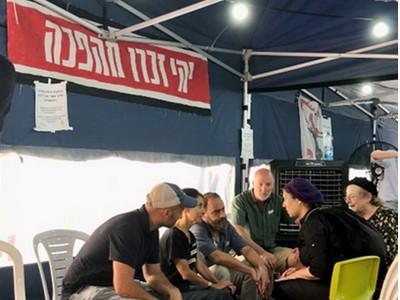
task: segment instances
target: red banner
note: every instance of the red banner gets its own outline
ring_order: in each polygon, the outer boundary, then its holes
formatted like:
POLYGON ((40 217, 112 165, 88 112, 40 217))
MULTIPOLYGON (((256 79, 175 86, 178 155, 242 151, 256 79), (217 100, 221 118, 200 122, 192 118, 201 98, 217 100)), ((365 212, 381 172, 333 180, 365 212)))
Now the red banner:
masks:
POLYGON ((205 58, 196 53, 178 48, 163 47, 144 43, 120 41, 110 41, 99 38, 97 34, 80 25, 69 20, 35 3, 22 0, 7 0, 7 11, 8 49, 9 58, 15 65, 17 71, 21 73, 50 77, 73 82, 81 85, 120 93, 137 95, 204 109, 210 109, 210 99, 208 77, 208 64, 205 58))

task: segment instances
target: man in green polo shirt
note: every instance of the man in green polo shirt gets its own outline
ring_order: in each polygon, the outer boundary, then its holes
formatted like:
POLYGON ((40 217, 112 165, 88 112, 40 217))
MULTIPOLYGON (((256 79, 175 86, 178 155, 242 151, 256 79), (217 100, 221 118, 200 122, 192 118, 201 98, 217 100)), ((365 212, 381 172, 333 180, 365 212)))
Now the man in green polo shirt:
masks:
POLYGON ((286 259, 293 249, 282 247, 277 247, 275 240, 281 222, 288 223, 293 223, 282 206, 282 198, 272 192, 274 184, 274 179, 270 171, 265 168, 260 168, 255 172, 252 189, 241 193, 234 198, 232 204, 232 223, 237 231, 246 242, 250 246, 257 252, 264 261, 265 264, 279 272, 283 272, 286 267, 286 259))

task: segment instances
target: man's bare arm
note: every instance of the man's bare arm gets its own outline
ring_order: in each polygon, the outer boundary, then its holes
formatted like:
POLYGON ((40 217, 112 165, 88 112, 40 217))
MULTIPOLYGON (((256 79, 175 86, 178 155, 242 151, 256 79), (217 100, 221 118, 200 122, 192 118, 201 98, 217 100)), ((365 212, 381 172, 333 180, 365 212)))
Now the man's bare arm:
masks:
POLYGON ((113 261, 113 286, 115 291, 120 297, 125 298, 136 298, 148 300, 156 300, 156 298, 151 295, 144 290, 139 283, 135 282, 133 278, 134 278, 135 270, 128 265, 117 261, 113 261))
POLYGON ((241 225, 237 224, 233 224, 234 227, 239 234, 245 241, 248 245, 254 249, 259 255, 261 255, 266 251, 254 241, 246 231, 244 227, 241 225))
POLYGON ((394 150, 376 150, 372 152, 371 153, 371 158, 374 160, 382 160, 386 159, 397 158, 398 156, 398 152, 394 150))
POLYGON ((170 282, 161 270, 160 264, 145 264, 142 269, 143 269, 143 274, 147 283, 149 284, 151 288, 164 295, 168 295, 170 300, 182 300, 182 296, 179 290, 173 285, 170 282))
POLYGON ((255 250, 257 254, 261 257, 265 265, 269 268, 274 268, 277 262, 275 256, 267 251, 255 242, 246 231, 243 226, 236 224, 233 225, 233 226, 239 234, 251 248, 255 250))
POLYGON ((219 250, 214 250, 209 256, 210 261, 215 264, 224 266, 230 269, 232 269, 243 272, 247 274, 253 274, 254 270, 250 267, 241 262, 230 255, 224 252, 219 250))

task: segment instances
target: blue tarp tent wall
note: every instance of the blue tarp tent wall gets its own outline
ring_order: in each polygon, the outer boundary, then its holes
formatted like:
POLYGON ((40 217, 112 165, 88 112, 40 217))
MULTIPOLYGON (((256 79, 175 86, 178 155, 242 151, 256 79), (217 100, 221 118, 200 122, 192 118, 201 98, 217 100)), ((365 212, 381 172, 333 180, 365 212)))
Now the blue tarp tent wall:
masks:
MULTIPOLYGON (((32 82, 26 83, 21 76, 15 90, 11 111, 6 120, 1 139, 2 144, 20 147, 31 146, 70 149, 97 149, 113 151, 142 151, 213 156, 235 157, 237 171, 236 192, 240 191, 240 129, 242 125, 242 109, 243 87, 239 77, 210 62, 209 69, 211 96, 211 115, 205 115, 136 103, 137 96, 128 101, 83 93, 76 89, 68 91, 68 104, 70 124, 75 130, 54 133, 41 133, 33 131, 34 123, 34 88, 32 82)), ((362 0, 340 1, 299 0, 295 1, 250 1, 255 9, 251 24, 246 27, 239 28, 229 24, 226 10, 231 2, 225 1, 205 9, 165 22, 165 26, 196 44, 223 47, 236 50, 251 49, 262 51, 295 51, 346 52, 373 44, 369 37, 369 26, 378 16, 387 15, 395 25, 389 39, 397 39, 397 2, 371 1, 362 0)), ((335 84, 358 82, 368 78, 381 80, 397 79, 397 60, 346 59, 339 62, 335 61, 250 82, 250 91, 252 95, 252 114, 251 125, 254 131, 254 154, 257 159, 295 159, 301 157, 300 144, 300 134, 296 97, 299 88, 307 88, 321 100, 342 100, 338 96, 324 87, 335 84)), ((347 160, 354 149, 361 144, 372 139, 372 124, 371 119, 352 107, 336 109, 323 109, 324 114, 332 118, 335 160, 347 160)), ((105 7, 107 19, 124 26, 141 22, 137 18, 106 1, 65 1, 52 1, 76 14, 95 17, 101 22, 105 7)), ((197 1, 167 0, 138 1, 129 0, 129 4, 138 8, 150 16, 157 16, 197 1)), ((310 58, 258 57, 250 62, 250 70, 255 74, 309 61, 310 58)), ((379 129, 378 134, 384 141, 397 145, 397 123, 388 119, 385 126, 379 129)), ((6 25, 5 0, 0 0, 0 53, 6 54, 6 25)), ((212 54, 239 71, 244 68, 241 56, 219 53, 212 54)), ((172 39, 153 28, 146 28, 138 33, 148 37, 168 40, 172 39)), ((397 44, 373 52, 397 54, 397 44)))
MULTIPOLYGON (((141 97, 131 97, 129 102, 102 97, 100 93, 89 95, 73 89, 68 94, 70 123, 74 128, 73 132, 42 133, 34 132, 34 90, 32 82, 22 82, 17 85, 12 109, 3 130, 2 143, 15 146, 37 146, 65 148, 141 151, 202 155, 235 156, 239 171, 240 139, 240 129, 242 125, 242 98, 243 91, 241 78, 210 62, 209 71, 211 94, 211 116, 206 116, 193 113, 135 103, 141 97)), ((248 24, 240 26, 231 24, 228 17, 228 11, 231 3, 225 1, 162 23, 167 27, 193 43, 239 50, 247 48, 256 51, 300 51, 345 52, 369 46, 374 43, 369 34, 372 23, 383 16, 392 24, 397 24, 397 3, 376 1, 331 1, 322 3, 315 1, 249 1, 252 9, 252 17, 248 24)), ((384 59, 346 59, 314 65, 307 68, 250 81, 249 86, 253 101, 251 126, 254 130, 254 150, 256 158, 294 159, 301 157, 297 106, 295 104, 297 89, 307 87, 320 99, 329 101, 341 99, 324 87, 333 83, 358 82, 364 79, 397 79, 397 61, 384 59)), ((354 108, 342 107, 338 109, 325 109, 324 113, 332 118, 335 159, 346 160, 357 146, 372 139, 372 124, 369 118, 354 108)), ((55 1, 49 1, 79 16, 90 18, 106 25, 118 24, 122 27, 137 23, 142 20, 113 4, 106 1, 55 1)), ((296 64, 311 62, 311 58, 257 56, 250 59, 250 71, 254 74, 271 71, 296 64)), ((197 1, 147 1, 139 5, 133 1, 126 2, 153 18, 197 1)), ((6 29, 5 0, 0 0, 1 9, 0 20, 0 52, 6 53, 6 29)), ((241 56, 216 52, 214 56, 239 71, 244 67, 241 56)), ((387 124, 377 135, 386 138, 388 142, 397 144, 397 124, 388 119, 387 124)), ((137 33, 155 39, 172 40, 169 36, 152 27, 148 27, 137 33)), ((372 52, 397 54, 397 43, 378 49, 372 52)), ((393 26, 388 41, 397 38, 397 26, 393 26)), ((241 180, 237 180, 237 191, 241 180)))
MULTIPOLYGON (((239 131, 242 120, 241 110, 242 84, 238 78, 210 62, 209 71, 212 103, 211 116, 202 116, 190 113, 107 99, 74 92, 69 93, 69 112, 74 132, 59 132, 55 134, 33 132, 34 120, 33 84, 18 84, 12 110, 5 126, 2 140, 3 144, 115 150, 133 150, 193 154, 239 156, 239 131)), ((377 16, 385 15, 393 23, 397 23, 397 3, 385 3, 378 1, 353 1, 346 3, 339 1, 328 1, 322 5, 317 1, 250 1, 254 9, 251 23, 241 28, 230 24, 226 12, 230 4, 225 1, 167 22, 165 26, 196 43, 237 49, 250 48, 254 50, 317 51, 341 52, 364 47, 372 43, 369 37, 370 26, 377 16)), ((255 132, 255 157, 294 159, 300 157, 296 107, 294 103, 296 90, 279 95, 265 93, 260 95, 255 93, 302 87, 323 86, 333 82, 348 82, 369 78, 388 79, 397 77, 397 64, 392 60, 346 59, 338 63, 334 61, 250 82, 254 106, 259 108, 253 110, 252 126, 255 132), (285 126, 279 123, 279 119, 291 122, 285 126), (293 104, 277 101, 283 98, 293 104), (262 110, 264 115, 258 116, 262 110)), ((345 160, 357 145, 371 139, 371 127, 368 119, 356 111, 348 119, 339 113, 332 115, 335 141, 335 158, 345 160), (344 128, 346 119, 351 128, 359 128, 357 134, 344 128)), ((105 1, 51 1, 77 14, 99 19, 106 10, 108 19, 125 26, 139 22, 138 18, 105 1)), ((302 58, 256 57, 251 63, 251 71, 256 73, 311 60, 302 58)), ((197 1, 152 1, 141 4, 138 8, 149 16, 156 16, 197 1)), ((5 53, 6 38, 5 1, 1 0, 1 52, 5 53)), ((243 67, 241 57, 225 55, 222 59, 239 70, 243 67)), ((168 38, 154 28, 147 28, 138 33, 155 38, 168 38)), ((397 53, 397 44, 373 52, 397 53)), ((394 27, 390 38, 396 37, 398 27, 394 27)), ((215 53, 216 58, 222 57, 222 53, 215 53)), ((315 90, 316 95, 321 94, 321 90, 315 90)))

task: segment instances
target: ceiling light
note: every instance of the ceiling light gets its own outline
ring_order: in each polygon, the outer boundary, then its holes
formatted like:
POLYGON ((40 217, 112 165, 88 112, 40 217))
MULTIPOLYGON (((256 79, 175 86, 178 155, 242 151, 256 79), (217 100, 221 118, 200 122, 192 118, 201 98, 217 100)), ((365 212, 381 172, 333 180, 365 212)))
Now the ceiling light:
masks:
POLYGON ((374 27, 373 25, 372 33, 374 37, 381 38, 387 36, 389 33, 389 26, 384 22, 377 22, 379 23, 375 23, 374 27))
POLYGON ((362 84, 361 91, 362 95, 365 96, 371 95, 373 91, 373 88, 371 84, 364 84, 363 86, 362 84))
POLYGON ((243 3, 237 3, 233 5, 231 12, 234 19, 238 21, 242 21, 246 19, 248 17, 249 11, 247 5, 243 3))

